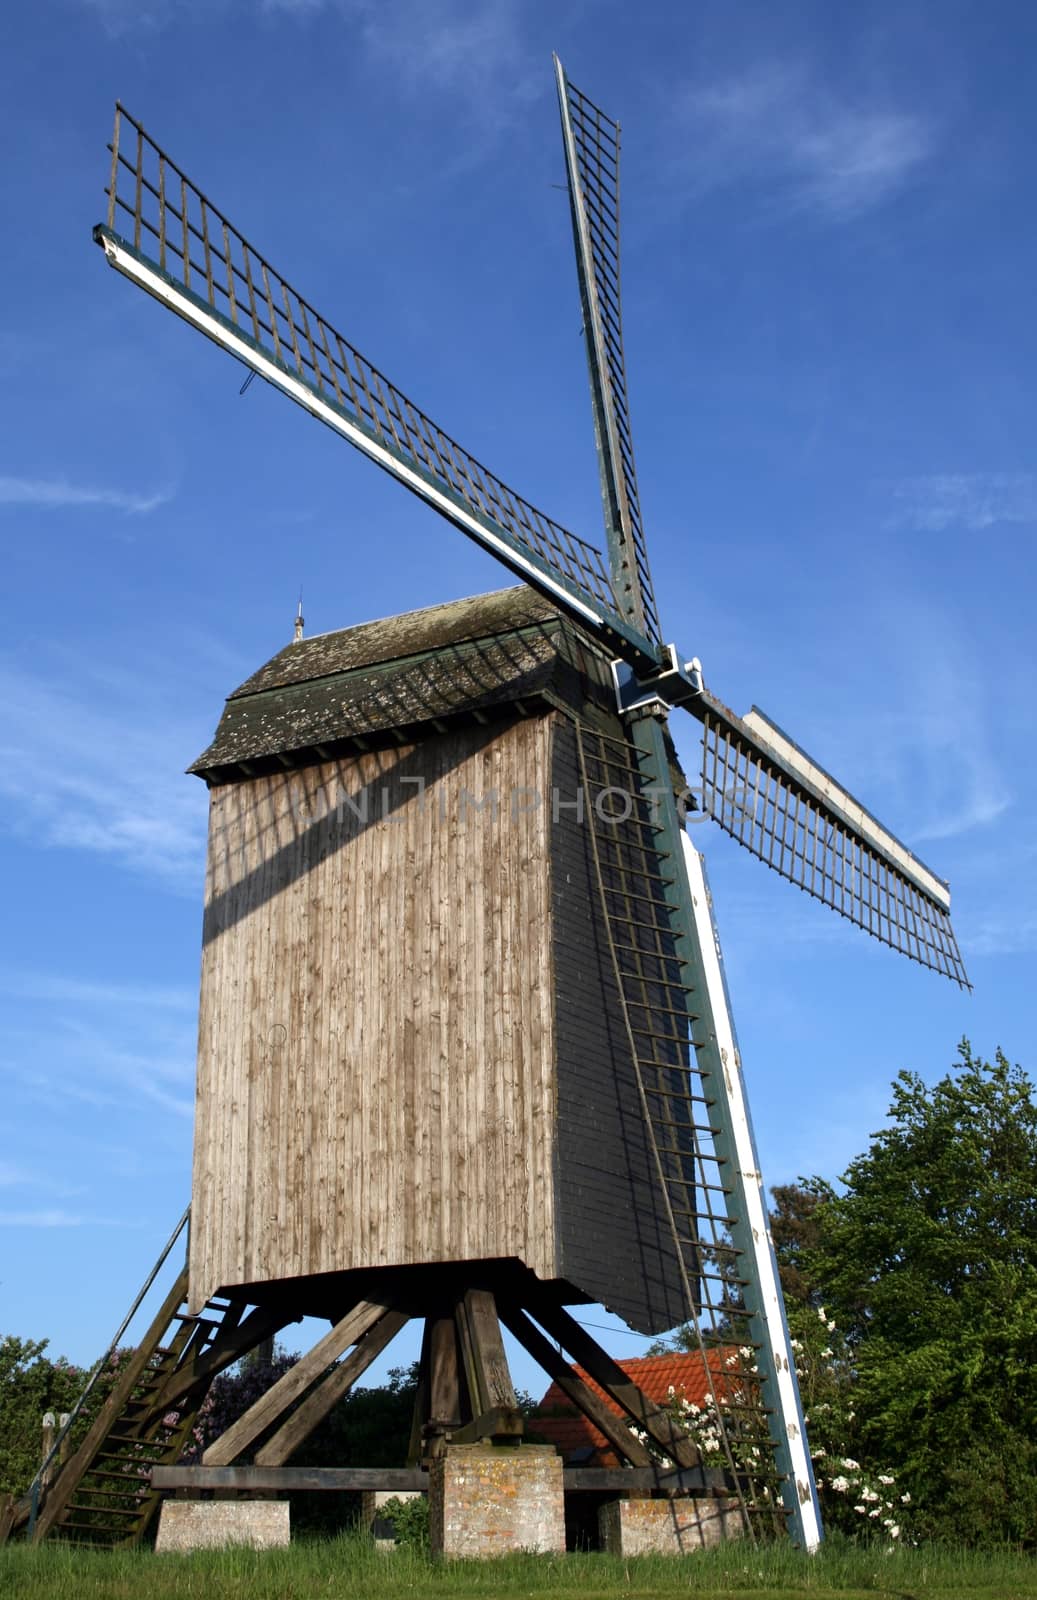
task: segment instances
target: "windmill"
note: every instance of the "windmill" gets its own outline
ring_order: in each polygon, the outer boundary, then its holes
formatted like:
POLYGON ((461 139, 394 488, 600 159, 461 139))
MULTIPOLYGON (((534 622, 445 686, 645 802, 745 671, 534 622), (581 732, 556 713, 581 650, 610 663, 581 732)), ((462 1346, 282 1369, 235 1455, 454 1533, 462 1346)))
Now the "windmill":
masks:
POLYGON ((426 1321, 411 1462, 442 1463, 452 1447, 521 1433, 499 1329, 502 1321, 616 1447, 629 1483, 732 1496, 747 1527, 779 1500, 792 1537, 810 1549, 820 1537, 817 1503, 707 879, 683 826, 689 793, 667 729, 671 714, 689 712, 702 726, 701 809, 760 860, 892 948, 964 985, 945 884, 758 709, 736 716, 661 631, 639 502, 624 369, 619 266, 619 127, 571 83, 555 60, 604 515, 601 545, 569 532, 493 475, 414 404, 284 280, 120 105, 116 110, 106 222, 94 234, 113 267, 345 438, 508 568, 521 587, 290 644, 232 694, 213 743, 193 767, 212 792, 190 1263, 155 1325, 150 1398, 135 1400, 132 1383, 54 1488, 40 1526, 75 1530, 76 1486, 127 1438, 150 1447, 157 1483, 198 1483, 259 1443, 251 1486, 269 1485, 316 1422, 412 1316, 426 1321), (718 1462, 645 1398, 564 1307, 603 1300, 645 1332, 688 1320, 701 1339, 721 1441, 718 1462), (328 1336, 187 1475, 170 1466, 179 1437, 162 1411, 185 1417, 215 1371, 305 1312, 331 1320, 328 1336), (513 826, 506 838, 457 819, 474 801, 483 823, 490 792, 513 826), (557 1352, 562 1346, 626 1415, 621 1422, 557 1352))

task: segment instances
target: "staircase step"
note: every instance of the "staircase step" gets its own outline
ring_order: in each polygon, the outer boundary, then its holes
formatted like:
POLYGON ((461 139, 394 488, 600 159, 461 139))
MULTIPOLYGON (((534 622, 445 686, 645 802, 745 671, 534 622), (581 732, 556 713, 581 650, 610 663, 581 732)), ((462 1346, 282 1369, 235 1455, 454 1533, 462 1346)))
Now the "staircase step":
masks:
POLYGON ((149 1486, 150 1480, 150 1468, 139 1474, 128 1472, 115 1472, 91 1466, 84 1475, 84 1479, 104 1478, 120 1482, 128 1486, 133 1485, 140 1485, 149 1486))
POLYGON ((182 1406, 163 1398, 176 1385, 178 1369, 188 1352, 206 1351, 222 1327, 236 1324, 245 1309, 239 1300, 215 1295, 194 1314, 188 1308, 186 1267, 175 1290, 168 1295, 162 1314, 169 1321, 153 1320, 147 1342, 138 1346, 133 1369, 138 1375, 127 1398, 115 1410, 110 1401, 97 1427, 98 1444, 73 1479, 54 1483, 58 1503, 52 1506, 53 1524, 46 1518, 47 1531, 81 1545, 92 1544, 106 1548, 136 1545, 152 1522, 161 1497, 151 1488, 150 1473, 159 1463, 168 1464, 178 1459, 188 1430, 197 1412, 197 1404, 182 1406))
POLYGON ((131 1463, 135 1466, 148 1467, 156 1465, 160 1461, 160 1456, 140 1457, 130 1457, 111 1451, 106 1451, 102 1449, 97 1452, 94 1457, 95 1460, 111 1460, 121 1462, 131 1463))
MULTIPOLYGON (((92 1486, 88 1483, 77 1483, 74 1493, 83 1494, 91 1499, 102 1499, 102 1501, 112 1501, 112 1511, 117 1501, 131 1501, 136 1507, 153 1492, 149 1484, 142 1477, 136 1488, 127 1488, 121 1490, 110 1483, 103 1487, 98 1485, 92 1486)), ((94 1506, 94 1510, 107 1510, 107 1506, 94 1506)))
MULTIPOLYGON (((89 1505, 84 1505, 76 1501, 71 1501, 66 1508, 65 1515, 77 1511, 105 1517, 138 1518, 143 1514, 144 1506, 130 1510, 110 1506, 100 1507, 89 1505)), ((98 1527, 104 1526, 99 1523, 98 1527)))

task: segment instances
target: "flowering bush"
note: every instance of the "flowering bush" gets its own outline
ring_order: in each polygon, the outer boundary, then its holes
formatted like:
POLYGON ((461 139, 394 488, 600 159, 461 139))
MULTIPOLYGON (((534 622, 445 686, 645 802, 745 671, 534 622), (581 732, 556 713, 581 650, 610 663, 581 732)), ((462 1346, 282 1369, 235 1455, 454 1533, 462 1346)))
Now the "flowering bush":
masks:
POLYGON ((807 1427, 807 1433, 824 1524, 829 1531, 836 1529, 856 1538, 864 1534, 894 1542, 903 1539, 911 1495, 897 1493, 896 1476, 888 1467, 864 1466, 852 1452, 861 1453, 853 1395, 854 1367, 847 1341, 823 1306, 800 1306, 790 1308, 790 1320, 797 1333, 791 1340, 807 1427))

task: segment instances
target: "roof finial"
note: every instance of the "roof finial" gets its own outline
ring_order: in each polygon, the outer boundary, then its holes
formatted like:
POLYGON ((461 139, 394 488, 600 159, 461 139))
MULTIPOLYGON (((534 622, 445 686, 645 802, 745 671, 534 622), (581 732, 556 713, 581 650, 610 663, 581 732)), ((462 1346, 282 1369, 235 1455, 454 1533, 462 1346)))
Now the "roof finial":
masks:
POLYGON ((298 642, 303 638, 304 630, 304 619, 302 607, 302 589, 300 586, 299 600, 294 625, 294 637, 293 642, 298 642))

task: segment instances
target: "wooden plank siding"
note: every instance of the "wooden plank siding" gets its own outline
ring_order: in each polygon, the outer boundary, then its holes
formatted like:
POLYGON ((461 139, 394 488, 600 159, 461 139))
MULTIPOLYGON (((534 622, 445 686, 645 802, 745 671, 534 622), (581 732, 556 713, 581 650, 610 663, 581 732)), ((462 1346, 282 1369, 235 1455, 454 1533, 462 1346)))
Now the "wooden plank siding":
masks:
POLYGON ((550 844, 551 720, 540 717, 432 736, 425 741, 215 787, 211 806, 200 1016, 191 1249, 191 1304, 197 1307, 218 1288, 370 1267, 517 1256, 544 1279, 559 1275, 555 1202, 555 1103, 550 844), (474 804, 492 790, 500 797, 496 816, 474 804))

